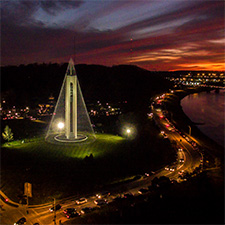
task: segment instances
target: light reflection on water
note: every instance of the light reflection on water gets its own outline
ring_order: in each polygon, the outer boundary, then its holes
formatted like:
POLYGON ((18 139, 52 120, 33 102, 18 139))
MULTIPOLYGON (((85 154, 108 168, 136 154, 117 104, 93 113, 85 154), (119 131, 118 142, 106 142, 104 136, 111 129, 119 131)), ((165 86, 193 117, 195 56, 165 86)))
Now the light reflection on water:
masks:
POLYGON ((221 145, 224 146, 224 121, 225 123, 224 117, 225 103, 224 99, 225 95, 225 90, 221 91, 218 93, 213 92, 209 93, 204 92, 198 93, 193 94, 186 97, 181 101, 181 105, 183 108, 183 110, 188 117, 194 122, 199 123, 204 123, 204 125, 198 125, 198 128, 205 134, 214 140, 221 145))

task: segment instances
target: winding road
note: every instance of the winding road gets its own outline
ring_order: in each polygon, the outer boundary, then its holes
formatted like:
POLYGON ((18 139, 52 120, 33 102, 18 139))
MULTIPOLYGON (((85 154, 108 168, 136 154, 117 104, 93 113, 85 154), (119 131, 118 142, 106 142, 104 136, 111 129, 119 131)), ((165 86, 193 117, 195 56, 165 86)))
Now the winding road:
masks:
MULTIPOLYGON (((121 190, 125 190, 135 195, 139 195, 138 190, 142 188, 147 187, 151 184, 152 179, 155 177, 166 176, 173 180, 177 180, 179 175, 178 172, 185 171, 192 172, 194 168, 200 165, 201 160, 202 156, 200 152, 196 150, 191 143, 190 144, 187 137, 184 138, 180 133, 168 120, 163 114, 160 108, 155 109, 152 103, 151 107, 154 119, 156 123, 162 132, 165 138, 169 138, 171 141, 176 142, 177 148, 182 148, 183 150, 177 152, 177 160, 175 164, 172 164, 176 167, 175 171, 167 171, 164 167, 153 174, 154 175, 146 176, 142 175, 140 179, 130 182, 126 184, 120 184, 112 189, 108 190, 112 194, 107 198, 109 203, 110 202, 121 193, 121 190), (180 158, 184 160, 184 162, 179 162, 180 158)), ((31 206, 30 205, 28 209, 27 206, 12 202, 9 199, 7 203, 5 200, 8 197, 3 194, 5 193, 0 192, 1 196, 0 202, 2 206, 1 210, 0 225, 9 225, 13 224, 22 217, 26 217, 27 221, 26 224, 31 225, 35 223, 44 224, 53 224, 54 213, 51 213, 48 209, 52 207, 52 203, 41 205, 35 206, 31 206)), ((76 208, 78 212, 85 207, 92 207, 96 206, 93 201, 97 198, 93 195, 91 196, 86 196, 88 202, 81 205, 76 205, 74 197, 71 197, 66 199, 58 200, 56 204, 61 203, 62 209, 56 212, 56 224, 59 224, 60 219, 62 223, 68 220, 63 212, 64 209, 72 207, 76 208)))

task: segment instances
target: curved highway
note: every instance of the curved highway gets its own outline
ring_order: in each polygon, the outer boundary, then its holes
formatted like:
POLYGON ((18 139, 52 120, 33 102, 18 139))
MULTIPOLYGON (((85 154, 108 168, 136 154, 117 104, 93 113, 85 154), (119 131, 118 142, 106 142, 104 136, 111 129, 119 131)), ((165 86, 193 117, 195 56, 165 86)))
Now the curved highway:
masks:
MULTIPOLYGON (((179 174, 185 171, 191 172, 196 167, 200 165, 202 154, 198 151, 196 147, 193 147, 193 143, 189 143, 190 141, 188 137, 182 136, 180 132, 172 125, 164 115, 159 107, 155 108, 154 103, 161 97, 157 97, 151 107, 152 112, 152 116, 157 124, 161 131, 161 135, 165 138, 169 138, 176 145, 177 149, 177 161, 172 164, 167 166, 167 171, 165 167, 157 171, 152 175, 143 175, 140 179, 131 182, 127 184, 119 184, 115 188, 108 190, 112 194, 107 198, 108 202, 112 201, 114 198, 121 194, 121 190, 125 190, 135 195, 138 195, 138 191, 139 189, 148 187, 154 177, 166 176, 173 180, 178 180, 179 174)), ((31 225, 35 223, 44 224, 53 224, 54 214, 48 210, 52 207, 52 203, 36 206, 29 206, 29 207, 16 203, 17 207, 10 205, 5 202, 6 197, 1 191, 1 205, 3 206, 1 209, 1 225, 5 224, 8 225, 13 224, 22 217, 26 217, 27 221, 26 224, 31 225)), ((72 197, 57 201, 56 204, 60 204, 63 208, 56 212, 56 219, 58 225, 60 219, 62 223, 68 220, 63 212, 64 209, 73 207, 77 209, 79 213, 83 207, 96 207, 94 201, 97 197, 93 195, 88 197, 86 197, 88 202, 81 205, 76 205, 75 200, 77 200, 72 197)))

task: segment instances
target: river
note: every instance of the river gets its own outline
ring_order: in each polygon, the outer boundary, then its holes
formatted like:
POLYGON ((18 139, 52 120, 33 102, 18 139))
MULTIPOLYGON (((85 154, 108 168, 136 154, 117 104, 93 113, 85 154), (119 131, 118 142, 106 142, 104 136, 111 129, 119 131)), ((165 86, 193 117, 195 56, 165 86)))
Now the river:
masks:
POLYGON ((198 123, 203 123, 203 125, 197 125, 200 130, 206 135, 215 141, 219 144, 224 147, 224 124, 225 120, 224 117, 225 103, 224 99, 225 95, 225 91, 221 89, 219 93, 215 93, 215 91, 211 91, 210 93, 204 92, 192 94, 187 96, 181 101, 181 105, 185 113, 193 122, 198 123))

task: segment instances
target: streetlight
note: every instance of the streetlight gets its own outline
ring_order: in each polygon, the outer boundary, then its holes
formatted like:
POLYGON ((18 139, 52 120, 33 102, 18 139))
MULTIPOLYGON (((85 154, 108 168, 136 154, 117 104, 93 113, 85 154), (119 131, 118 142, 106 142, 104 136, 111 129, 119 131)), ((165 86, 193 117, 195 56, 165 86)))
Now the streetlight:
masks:
POLYGON ((122 131, 121 129, 122 135, 123 136, 127 139, 134 139, 136 136, 136 129, 134 125, 132 124, 127 124, 123 126, 122 127, 122 131))
POLYGON ((54 204, 53 202, 54 206, 54 219, 53 220, 55 225, 56 225, 56 200, 57 199, 53 198, 54 200, 54 204))
POLYGON ((131 130, 132 129, 128 128, 126 129, 127 137, 130 138, 131 130))
POLYGON ((48 197, 53 199, 53 208, 54 218, 53 219, 54 225, 56 225, 56 199, 53 197, 48 197))

